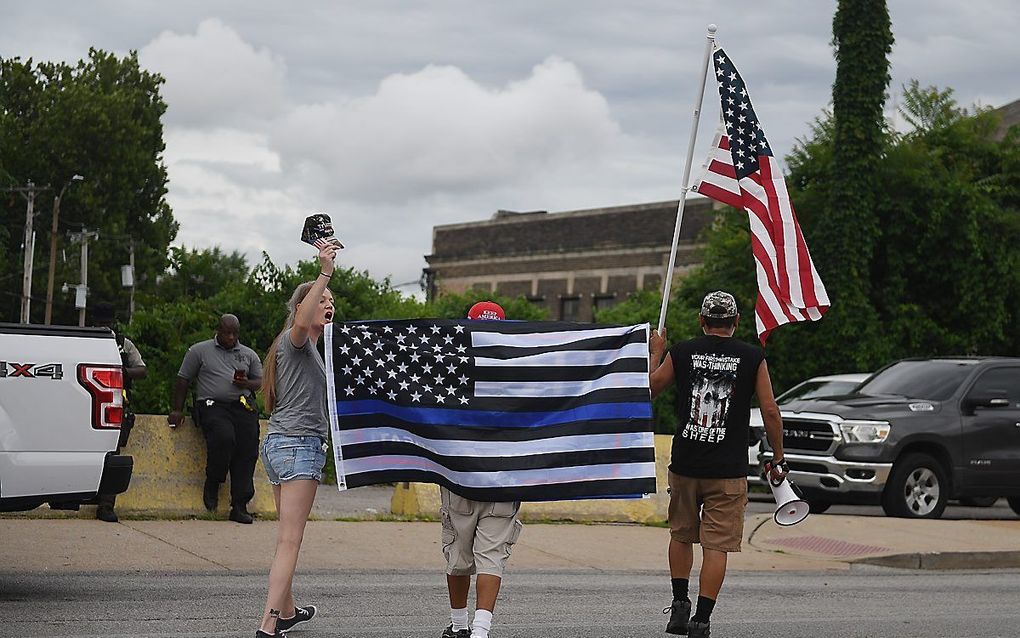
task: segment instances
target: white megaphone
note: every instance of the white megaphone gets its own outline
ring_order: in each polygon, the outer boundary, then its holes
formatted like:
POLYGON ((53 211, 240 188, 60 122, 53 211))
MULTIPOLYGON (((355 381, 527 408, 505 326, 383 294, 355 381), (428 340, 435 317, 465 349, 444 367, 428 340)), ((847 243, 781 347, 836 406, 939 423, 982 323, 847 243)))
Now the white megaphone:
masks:
POLYGON ((792 526, 802 521, 809 515, 810 507, 808 503, 802 499, 795 489, 788 477, 783 477, 777 484, 772 478, 770 472, 766 468, 766 476, 777 505, 774 515, 775 522, 781 526, 792 526))

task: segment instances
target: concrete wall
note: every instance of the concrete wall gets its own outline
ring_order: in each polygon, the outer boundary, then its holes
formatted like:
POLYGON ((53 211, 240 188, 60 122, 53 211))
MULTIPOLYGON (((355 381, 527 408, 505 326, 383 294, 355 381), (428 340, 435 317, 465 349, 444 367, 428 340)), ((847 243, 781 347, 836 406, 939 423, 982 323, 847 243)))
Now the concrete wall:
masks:
MULTIPOLYGON (((148 513, 163 515, 197 515, 206 513, 202 500, 205 472, 206 451, 204 436, 189 418, 172 430, 167 424, 165 415, 138 415, 128 443, 121 453, 133 456, 134 466, 130 486, 127 492, 117 497, 117 512, 148 513)), ((260 460, 254 475, 256 495, 249 505, 249 511, 261 514, 275 514, 272 490, 260 460)), ((225 516, 230 506, 229 478, 220 489, 219 512, 225 516)), ((265 435, 266 423, 262 422, 260 441, 265 435)))
MULTIPOLYGON (((554 520, 631 522, 648 523, 665 521, 668 502, 667 488, 667 475, 672 437, 668 435, 655 435, 656 457, 656 494, 646 498, 636 499, 600 499, 523 503, 521 510, 522 519, 531 521, 554 520)), ((399 483, 394 492, 391 503, 391 512, 396 515, 412 517, 419 516, 437 517, 440 505, 439 490, 435 484, 399 483)))

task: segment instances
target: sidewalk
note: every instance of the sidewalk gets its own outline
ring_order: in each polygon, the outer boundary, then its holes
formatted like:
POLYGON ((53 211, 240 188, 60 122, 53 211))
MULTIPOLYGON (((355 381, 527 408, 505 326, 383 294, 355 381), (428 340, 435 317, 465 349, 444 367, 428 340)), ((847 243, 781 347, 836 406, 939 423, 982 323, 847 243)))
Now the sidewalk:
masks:
MULTIPOLYGON (((274 548, 277 523, 263 520, 249 526, 220 521, 127 521, 113 525, 90 519, 0 519, 0 531, 5 557, 0 572, 159 571, 268 571, 274 548)), ((813 515, 800 525, 781 529, 766 515, 752 515, 746 520, 744 551, 730 557, 730 570, 846 570, 853 562, 868 562, 900 567, 973 568, 1020 567, 1020 521, 917 521, 868 517, 813 515)), ((591 525, 563 524, 528 524, 509 564, 514 570, 653 571, 664 570, 668 531, 662 528, 623 524, 591 525)), ((360 522, 312 521, 308 524, 299 567, 306 570, 443 570, 437 522, 360 522)))
POLYGON ((782 551, 807 559, 834 560, 898 567, 928 569, 957 569, 1020 568, 1020 520, 917 520, 883 517, 812 515, 798 525, 784 528, 777 525, 767 515, 756 515, 744 522, 755 527, 750 537, 750 546, 757 551, 782 551))

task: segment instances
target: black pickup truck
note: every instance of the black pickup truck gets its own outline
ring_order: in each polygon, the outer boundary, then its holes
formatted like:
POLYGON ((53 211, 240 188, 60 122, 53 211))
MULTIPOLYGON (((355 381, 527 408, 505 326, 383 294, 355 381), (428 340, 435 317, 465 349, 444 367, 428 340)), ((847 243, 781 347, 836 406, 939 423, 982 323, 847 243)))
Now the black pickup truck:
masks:
MULTIPOLYGON (((814 512, 824 511, 830 504, 881 504, 887 515, 914 518, 940 518, 949 499, 979 500, 1006 497, 1012 509, 1020 515, 1020 359, 997 356, 898 360, 875 373, 848 395, 797 401, 782 406, 785 454, 794 481, 803 491, 814 512)), ((771 452, 765 450, 764 460, 771 459, 771 452)))

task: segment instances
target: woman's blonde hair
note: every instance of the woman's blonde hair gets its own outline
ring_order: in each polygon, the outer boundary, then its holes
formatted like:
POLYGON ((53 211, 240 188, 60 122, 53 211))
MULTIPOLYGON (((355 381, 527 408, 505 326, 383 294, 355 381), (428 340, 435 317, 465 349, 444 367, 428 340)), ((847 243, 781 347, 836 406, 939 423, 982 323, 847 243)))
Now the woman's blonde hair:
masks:
POLYGON ((270 413, 274 410, 277 397, 276 387, 277 353, 284 333, 294 325, 297 307, 305 298, 315 282, 308 281, 298 285, 287 303, 288 314, 283 327, 274 340, 266 356, 263 367, 263 379, 262 388, 266 410, 270 413))

